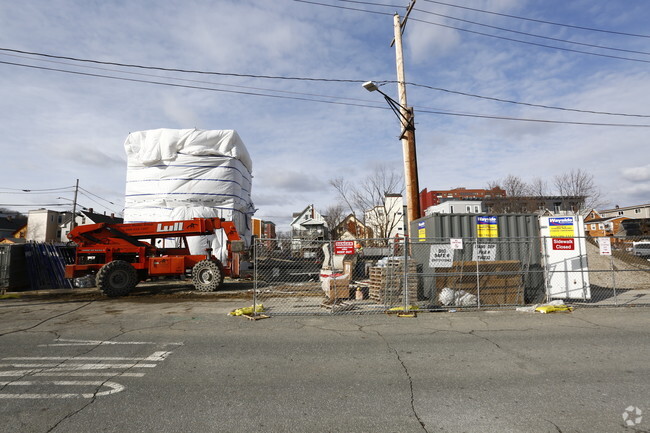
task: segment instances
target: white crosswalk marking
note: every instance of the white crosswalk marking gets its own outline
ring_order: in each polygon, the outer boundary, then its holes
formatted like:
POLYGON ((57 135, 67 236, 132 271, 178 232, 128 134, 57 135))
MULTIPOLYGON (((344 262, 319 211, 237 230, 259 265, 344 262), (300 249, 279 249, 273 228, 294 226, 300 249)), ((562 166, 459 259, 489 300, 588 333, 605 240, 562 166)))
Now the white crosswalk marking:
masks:
MULTIPOLYGON (((147 356, 132 357, 108 356, 104 357, 92 356, 48 356, 4 357, 0 361, 0 377, 14 377, 26 379, 37 377, 60 377, 65 378, 84 377, 107 378, 103 380, 26 380, 0 381, 0 399, 52 399, 75 398, 94 398, 122 392, 127 387, 112 380, 119 377, 128 378, 144 377, 145 373, 130 371, 136 369, 149 369, 154 368, 171 355, 172 351, 156 351, 147 356), (41 392, 50 389, 57 392, 41 392)), ((120 346, 137 345, 179 346, 184 343, 124 342, 58 339, 53 344, 39 345, 39 347, 80 346, 113 346, 118 351, 120 346)))

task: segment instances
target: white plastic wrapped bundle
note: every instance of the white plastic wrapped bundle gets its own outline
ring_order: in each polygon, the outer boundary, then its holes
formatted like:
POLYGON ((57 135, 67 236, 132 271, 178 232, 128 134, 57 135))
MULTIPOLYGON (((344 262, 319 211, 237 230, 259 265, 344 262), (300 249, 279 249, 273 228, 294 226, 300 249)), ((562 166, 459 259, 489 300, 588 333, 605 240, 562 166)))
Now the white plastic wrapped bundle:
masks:
MULTIPOLYGON (((244 144, 235 130, 157 129, 130 133, 124 144, 127 156, 127 171, 124 218, 126 222, 145 222, 190 219, 196 217, 220 217, 234 222, 240 235, 248 244, 251 234, 250 219, 255 210, 251 199, 252 161, 244 144)), ((212 247, 214 255, 225 261, 225 240, 222 233, 209 238, 203 237, 188 238, 192 254, 204 254, 207 247, 212 247)))

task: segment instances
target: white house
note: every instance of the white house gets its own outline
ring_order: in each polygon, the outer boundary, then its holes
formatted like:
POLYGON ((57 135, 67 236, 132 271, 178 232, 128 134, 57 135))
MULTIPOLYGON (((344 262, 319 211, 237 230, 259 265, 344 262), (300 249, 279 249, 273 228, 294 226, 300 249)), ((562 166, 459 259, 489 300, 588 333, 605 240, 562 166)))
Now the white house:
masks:
POLYGON ((365 212, 365 225, 371 230, 375 238, 387 238, 404 237, 405 233, 404 221, 404 204, 401 194, 385 194, 383 205, 379 205, 365 212))
POLYGON ((428 207, 425 211, 426 216, 437 213, 444 213, 446 214, 455 213, 476 214, 483 213, 482 201, 478 200, 448 200, 436 205, 428 207))
POLYGON ((604 218, 614 217, 619 216, 624 216, 633 219, 650 218, 650 203, 641 205, 622 207, 617 206, 612 209, 603 210, 599 211, 600 215, 604 218))

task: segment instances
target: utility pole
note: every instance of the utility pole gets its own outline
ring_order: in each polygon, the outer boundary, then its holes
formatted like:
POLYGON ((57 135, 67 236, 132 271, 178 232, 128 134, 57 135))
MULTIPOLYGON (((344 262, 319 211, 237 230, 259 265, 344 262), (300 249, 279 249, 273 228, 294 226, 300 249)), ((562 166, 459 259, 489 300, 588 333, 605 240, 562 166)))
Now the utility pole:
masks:
POLYGON ((79 179, 76 179, 76 183, 74 197, 73 203, 72 218, 72 223, 71 227, 72 229, 76 227, 76 216, 77 198, 79 186, 79 179))
POLYGON ((416 0, 412 0, 407 10, 404 21, 400 21, 400 16, 396 13, 394 16, 394 31, 395 37, 394 42, 395 46, 398 90, 401 116, 402 132, 400 138, 402 142, 404 159, 405 188, 406 192, 407 216, 407 225, 409 233, 410 231, 410 223, 420 217, 419 192, 415 138, 414 115, 413 108, 407 106, 406 85, 406 81, 404 71, 404 67, 402 41, 402 33, 410 12, 414 5, 416 0))

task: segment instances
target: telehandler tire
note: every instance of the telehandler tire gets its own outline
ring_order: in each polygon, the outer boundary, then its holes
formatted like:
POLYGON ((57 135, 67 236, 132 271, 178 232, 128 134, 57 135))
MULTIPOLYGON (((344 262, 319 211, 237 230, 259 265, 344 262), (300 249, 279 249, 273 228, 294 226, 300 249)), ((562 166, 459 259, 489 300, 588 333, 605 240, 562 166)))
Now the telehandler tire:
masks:
POLYGON ((209 292, 217 290, 223 281, 224 276, 219 262, 208 260, 202 260, 195 265, 192 270, 192 279, 195 290, 203 292, 209 292))
POLYGON ((98 272, 96 276, 96 283, 97 287, 110 297, 116 297, 128 295, 138 283, 138 277, 136 269, 128 262, 121 260, 115 260, 104 265, 98 272))

